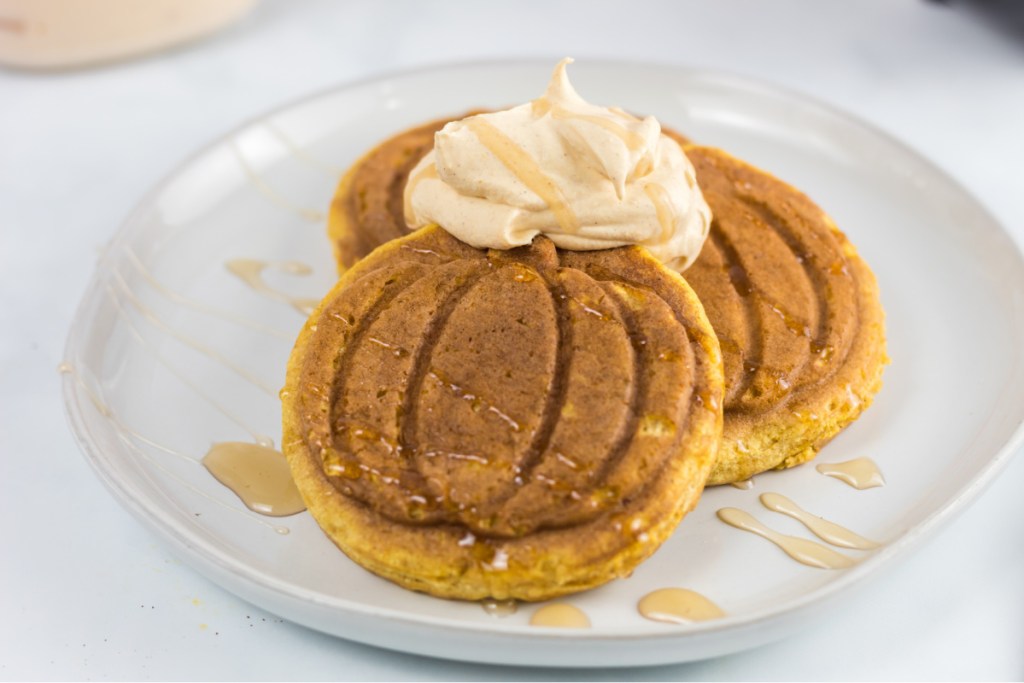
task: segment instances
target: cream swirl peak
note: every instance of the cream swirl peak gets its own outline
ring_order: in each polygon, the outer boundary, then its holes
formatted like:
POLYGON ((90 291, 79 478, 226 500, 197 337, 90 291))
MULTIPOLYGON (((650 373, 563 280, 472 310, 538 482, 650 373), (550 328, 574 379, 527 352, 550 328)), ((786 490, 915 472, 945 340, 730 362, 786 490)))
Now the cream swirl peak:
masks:
POLYGON ((594 106, 577 95, 565 72, 571 58, 558 63, 543 97, 508 110, 472 116, 448 124, 435 135, 435 147, 412 171, 404 196, 406 222, 414 229, 434 222, 461 240, 479 248, 507 249, 528 244, 539 234, 547 235, 558 247, 573 250, 595 250, 640 243, 669 266, 682 271, 696 258, 708 233, 712 215, 695 180, 694 169, 678 144, 663 134, 655 117, 637 118, 619 109, 594 106))

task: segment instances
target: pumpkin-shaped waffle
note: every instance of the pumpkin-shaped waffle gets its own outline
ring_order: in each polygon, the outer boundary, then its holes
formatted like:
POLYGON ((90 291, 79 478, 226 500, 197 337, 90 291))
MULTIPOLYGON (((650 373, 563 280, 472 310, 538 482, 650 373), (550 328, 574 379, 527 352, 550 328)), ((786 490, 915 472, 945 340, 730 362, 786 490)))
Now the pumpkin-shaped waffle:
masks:
POLYGON ((685 281, 636 246, 595 252, 562 252, 541 236, 530 246, 504 252, 473 249, 434 226, 381 246, 346 273, 304 326, 291 357, 284 391, 284 450, 309 510, 328 536, 353 560, 400 585, 444 597, 538 600, 589 588, 628 574, 664 541, 697 500, 710 471, 721 432, 723 384, 719 346, 699 302, 685 281))
POLYGON ((718 149, 690 145, 684 149, 696 169, 698 182, 713 213, 712 229, 700 255, 684 276, 697 293, 719 338, 725 364, 726 394, 723 443, 709 484, 740 481, 767 469, 790 467, 807 461, 868 406, 879 389, 886 361, 883 314, 874 275, 830 218, 801 192, 770 175, 718 149))
MULTIPOLYGON (((352 266, 379 245, 410 233, 405 223, 403 210, 403 192, 411 172, 418 163, 434 146, 434 134, 453 119, 444 117, 406 130, 379 143, 353 164, 340 181, 328 214, 328 234, 340 272, 352 266)), ((462 116, 468 116, 478 112, 473 111, 462 116)))

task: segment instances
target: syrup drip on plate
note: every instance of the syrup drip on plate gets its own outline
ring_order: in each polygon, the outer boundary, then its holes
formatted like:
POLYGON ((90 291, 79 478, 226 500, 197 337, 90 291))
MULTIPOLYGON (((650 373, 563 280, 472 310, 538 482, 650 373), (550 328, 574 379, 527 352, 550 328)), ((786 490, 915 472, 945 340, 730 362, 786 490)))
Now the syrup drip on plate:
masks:
POLYGON ((319 303, 316 299, 292 296, 267 284, 263 277, 264 272, 268 269, 273 268, 292 275, 306 276, 312 274, 312 268, 304 263, 293 261, 268 261, 238 258, 227 261, 225 265, 229 271, 255 291, 269 298, 287 303, 306 316, 310 316, 319 303))
POLYGON ((125 255, 138 274, 156 291, 170 301, 180 305, 202 313, 220 318, 227 321, 259 332, 277 337, 290 342, 294 342, 294 334, 275 329, 258 322, 237 315, 231 312, 188 297, 162 283, 142 261, 131 247, 124 247, 125 255))
POLYGON ((279 451, 255 444, 243 442, 222 442, 214 444, 202 460, 203 465, 219 481, 235 493, 250 510, 264 515, 278 517, 294 515, 307 509, 292 478, 286 459, 279 451))
POLYGON ((567 628, 590 628, 590 621, 586 614, 574 606, 564 603, 554 603, 540 608, 533 613, 529 622, 531 626, 567 628))
POLYGON ((275 124, 268 121, 263 123, 263 127, 282 144, 292 157, 304 163, 308 166, 323 172, 333 179, 338 179, 344 174, 345 170, 315 157, 299 145, 287 134, 275 124))
POLYGON ((272 386, 236 363, 223 353, 190 336, 181 333, 157 315, 155 311, 147 306, 132 292, 131 288, 121 275, 115 271, 113 275, 120 292, 115 291, 113 287, 108 287, 108 293, 115 304, 120 306, 119 299, 127 300, 142 316, 154 326, 185 345, 223 365, 271 396, 276 396, 277 392, 272 386))
POLYGON ((326 219, 326 215, 321 211, 300 206, 293 202, 269 185, 259 174, 248 161, 243 154, 237 142, 233 140, 230 144, 231 151, 250 183, 267 199, 272 203, 280 207, 293 212, 305 219, 312 222, 320 222, 326 219))
POLYGON ((794 560, 809 566, 827 569, 836 569, 849 568, 857 562, 853 559, 816 542, 801 538, 782 534, 767 527, 750 514, 735 508, 721 508, 716 515, 724 522, 739 529, 759 535, 775 544, 794 560))
POLYGON ((859 490, 867 489, 886 485, 884 478, 875 462, 866 456, 852 460, 838 463, 821 463, 816 466, 816 470, 820 473, 837 479, 859 490))
POLYGON ((179 369, 167 360, 159 350, 142 335, 118 299, 113 297, 113 301, 119 313, 123 318, 131 335, 166 369, 186 386, 226 417, 249 433, 257 444, 273 448, 274 443, 272 438, 255 430, 244 420, 233 411, 226 407, 202 387, 190 379, 179 369))
MULTIPOLYGON (((133 454, 143 459, 169 479, 176 482, 191 493, 235 513, 244 515, 248 519, 271 529, 279 535, 287 535, 291 530, 285 526, 270 524, 259 517, 252 515, 247 511, 228 504, 207 493, 162 464, 156 457, 140 447, 138 443, 144 444, 160 452, 170 455, 199 466, 200 461, 191 456, 159 444, 128 427, 122 422, 96 391, 89 386, 71 363, 64 361, 57 366, 58 373, 69 375, 86 395, 100 415, 109 420, 115 428, 116 436, 133 454)), ((245 444, 257 448, 266 448, 253 444, 245 444)))
POLYGON ((767 509, 789 516, 799 521, 818 537, 834 546, 853 549, 868 550, 878 548, 880 544, 865 538, 840 525, 809 513, 787 497, 776 493, 765 493, 760 496, 760 501, 767 509))
POLYGON ((671 623, 682 624, 725 617, 725 613, 713 602, 701 594, 691 590, 676 588, 666 588, 654 591, 644 596, 638 603, 638 610, 641 615, 650 620, 671 623))

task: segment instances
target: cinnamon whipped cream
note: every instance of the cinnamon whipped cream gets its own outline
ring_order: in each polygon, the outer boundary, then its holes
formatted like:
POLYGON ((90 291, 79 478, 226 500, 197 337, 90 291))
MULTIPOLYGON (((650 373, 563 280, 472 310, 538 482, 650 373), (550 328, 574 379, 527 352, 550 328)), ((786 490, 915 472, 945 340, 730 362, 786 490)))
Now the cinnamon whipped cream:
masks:
POLYGON ((708 233, 712 215, 695 180, 694 169, 678 144, 663 134, 655 117, 637 118, 619 109, 592 105, 576 94, 565 72, 571 59, 559 62, 543 97, 509 110, 478 115, 450 123, 435 135, 435 147, 413 170, 405 192, 405 218, 412 229, 436 223, 461 240, 476 247, 504 249, 530 244, 537 234, 547 235, 558 247, 573 250, 597 250, 632 244, 643 245, 668 266, 682 271, 696 258, 708 233))

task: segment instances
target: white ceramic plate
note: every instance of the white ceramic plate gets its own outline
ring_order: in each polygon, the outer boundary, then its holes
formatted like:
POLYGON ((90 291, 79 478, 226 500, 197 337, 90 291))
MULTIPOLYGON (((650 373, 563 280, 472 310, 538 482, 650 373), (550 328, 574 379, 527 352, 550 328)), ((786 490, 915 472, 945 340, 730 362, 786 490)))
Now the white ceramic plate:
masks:
POLYGON ((943 173, 899 143, 855 119, 794 94, 733 77, 664 66, 577 63, 570 70, 577 89, 590 100, 650 113, 697 140, 722 147, 803 189, 834 217, 879 276, 892 360, 875 406, 823 451, 819 462, 870 456, 881 466, 887 486, 859 492, 808 467, 758 476, 753 491, 724 487, 708 491, 668 543, 630 578, 568 600, 591 616, 590 630, 539 629, 528 625, 532 605, 499 620, 475 605, 439 600, 402 590, 358 568, 334 548, 307 514, 276 520, 250 513, 197 462, 213 442, 279 435, 279 388, 292 339, 305 318, 291 304, 251 290, 224 265, 237 258, 303 262, 313 270, 307 275, 268 269, 267 286, 300 297, 319 298, 335 279, 323 218, 341 171, 377 141, 412 124, 476 107, 496 107, 528 101, 542 92, 553 63, 492 63, 447 67, 387 77, 330 91, 259 117, 197 154, 144 199, 112 242, 81 305, 69 338, 64 389, 70 421, 87 458, 113 494, 187 562, 232 592, 283 617, 338 636, 408 652, 495 663, 579 666, 633 665, 685 661, 735 651, 782 637, 826 609, 837 609, 853 589, 965 506, 1002 467, 1020 440, 1024 403, 1024 268, 1018 249, 984 209, 943 173), (885 543, 874 553, 846 551, 863 560, 849 571, 820 570, 796 563, 767 541, 723 524, 714 515, 721 506, 738 506, 785 533, 809 536, 795 521, 761 508, 757 495, 768 490, 783 493, 811 511, 885 543), (729 615, 720 620, 680 626, 646 621, 636 611, 637 600, 652 589, 673 586, 693 589, 716 601, 729 615))

